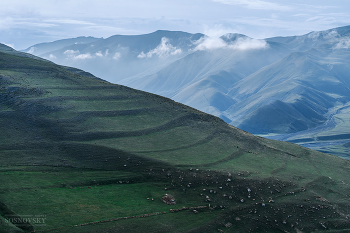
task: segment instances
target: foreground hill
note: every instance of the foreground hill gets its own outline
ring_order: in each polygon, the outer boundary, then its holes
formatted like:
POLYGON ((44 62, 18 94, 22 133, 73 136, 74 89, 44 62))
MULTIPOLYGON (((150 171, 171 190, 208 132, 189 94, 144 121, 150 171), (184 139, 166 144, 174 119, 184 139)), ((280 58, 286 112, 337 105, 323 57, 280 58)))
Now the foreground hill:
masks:
POLYGON ((345 232, 350 230, 349 213, 349 194, 350 162, 337 157, 310 150, 290 143, 275 141, 257 137, 229 125, 220 119, 165 98, 78 74, 75 69, 59 66, 47 61, 0 52, 0 133, 0 158, 1 163, 0 172, 0 232, 119 232, 310 232, 314 231, 345 232))

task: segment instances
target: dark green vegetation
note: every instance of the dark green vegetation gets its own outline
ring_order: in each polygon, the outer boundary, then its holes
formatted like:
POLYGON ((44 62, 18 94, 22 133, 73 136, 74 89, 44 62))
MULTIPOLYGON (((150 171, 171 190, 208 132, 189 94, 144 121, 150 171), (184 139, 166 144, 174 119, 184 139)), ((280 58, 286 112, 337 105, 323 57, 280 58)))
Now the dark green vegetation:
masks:
POLYGON ((124 87, 73 73, 66 68, 44 61, 0 52, 0 208, 1 232, 136 232, 313 232, 317 231, 338 232, 348 232, 350 228, 348 217, 350 213, 349 192, 350 162, 337 157, 313 151, 290 143, 274 141, 255 136, 228 125, 220 119, 162 97, 124 87), (176 205, 167 205, 160 200, 167 193, 176 198, 176 205), (29 219, 33 219, 31 223, 18 223, 29 219))

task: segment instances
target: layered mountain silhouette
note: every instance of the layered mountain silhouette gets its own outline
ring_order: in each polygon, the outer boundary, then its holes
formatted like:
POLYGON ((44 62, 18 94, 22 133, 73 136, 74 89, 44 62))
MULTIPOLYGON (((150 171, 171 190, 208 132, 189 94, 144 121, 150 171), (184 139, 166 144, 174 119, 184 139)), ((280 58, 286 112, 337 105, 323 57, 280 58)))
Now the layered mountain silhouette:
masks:
MULTIPOLYGON (((303 36, 277 37, 260 40, 250 38, 244 35, 234 33, 224 35, 219 38, 213 38, 200 34, 191 34, 182 32, 158 31, 150 34, 135 36, 125 36, 119 35, 82 44, 75 44, 45 53, 39 56, 64 65, 78 67, 110 81, 164 96, 222 118, 227 122, 255 134, 285 134, 305 132, 321 126, 333 119, 335 108, 346 107, 349 99, 349 82, 348 74, 349 68, 350 26, 316 32, 311 32, 303 36)), ((335 121, 334 126, 340 123, 335 121)))
POLYGON ((336 50, 332 47, 325 46, 325 47, 311 50, 306 52, 296 52, 289 55, 283 59, 249 76, 230 91, 229 95, 240 102, 237 105, 232 107, 230 114, 235 120, 236 124, 249 131, 256 133, 266 133, 270 132, 285 133, 295 132, 315 127, 328 119, 325 116, 329 108, 333 107, 337 104, 346 104, 349 100, 350 94, 348 77, 343 75, 339 76, 339 72, 346 70, 348 66, 349 56, 342 51, 336 50))
POLYGON ((195 47, 194 43, 204 36, 203 34, 193 34, 182 32, 177 32, 160 30, 153 33, 142 35, 130 35, 132 36, 117 35, 104 39, 78 37, 78 38, 44 44, 35 45, 23 51, 28 53, 35 48, 39 48, 34 50, 34 54, 60 64, 80 68, 105 79, 116 83, 121 79, 140 74, 147 74, 156 72, 164 66, 186 55, 191 49, 195 47), (40 48, 46 45, 45 50, 40 48))
POLYGON ((99 40, 98 38, 90 37, 76 37, 78 38, 64 39, 56 41, 43 43, 37 44, 28 48, 24 50, 21 51, 24 52, 39 56, 44 54, 48 52, 53 52, 53 51, 61 49, 67 46, 70 46, 76 44, 84 44, 93 42, 99 40))

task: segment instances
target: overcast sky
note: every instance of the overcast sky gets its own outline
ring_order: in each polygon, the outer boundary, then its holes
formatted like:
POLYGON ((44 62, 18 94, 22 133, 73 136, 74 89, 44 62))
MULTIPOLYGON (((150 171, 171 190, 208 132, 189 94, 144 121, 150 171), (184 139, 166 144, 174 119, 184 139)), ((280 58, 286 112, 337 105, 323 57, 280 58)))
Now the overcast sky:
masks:
POLYGON ((212 36, 218 36, 230 32, 235 32, 247 35, 254 38, 264 38, 276 36, 288 36, 305 34, 311 31, 318 31, 343 26, 350 25, 350 2, 346 0, 250 0, 0 0, 0 43, 4 43, 18 49, 24 49, 37 43, 46 42, 67 38, 82 36, 107 37, 118 34, 131 35, 149 33, 161 29, 183 31, 194 33, 200 32, 212 36))

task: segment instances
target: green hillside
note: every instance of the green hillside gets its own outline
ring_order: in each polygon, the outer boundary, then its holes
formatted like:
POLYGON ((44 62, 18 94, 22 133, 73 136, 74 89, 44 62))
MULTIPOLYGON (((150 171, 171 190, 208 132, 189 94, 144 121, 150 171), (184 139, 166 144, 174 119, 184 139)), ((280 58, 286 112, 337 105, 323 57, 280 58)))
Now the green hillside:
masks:
POLYGON ((101 80, 73 73, 66 68, 46 61, 0 52, 0 232, 192 232, 313 232, 317 231, 338 232, 350 232, 350 223, 348 219, 350 212, 349 192, 350 162, 337 157, 310 150, 290 143, 274 141, 255 136, 228 125, 220 119, 162 97, 105 82, 101 80), (161 201, 166 193, 175 198, 176 205, 169 205, 161 201))

